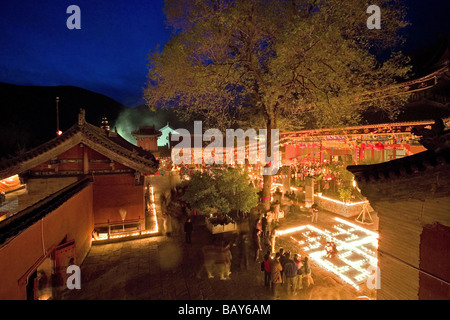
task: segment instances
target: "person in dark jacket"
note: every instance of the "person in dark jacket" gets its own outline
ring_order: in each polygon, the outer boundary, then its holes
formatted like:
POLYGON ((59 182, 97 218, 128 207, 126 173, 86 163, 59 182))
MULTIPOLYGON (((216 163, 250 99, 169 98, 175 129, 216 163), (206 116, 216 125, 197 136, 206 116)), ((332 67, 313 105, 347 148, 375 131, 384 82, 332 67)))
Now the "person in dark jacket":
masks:
POLYGON ((250 243, 247 234, 243 234, 240 243, 239 241, 240 257, 240 268, 243 270, 248 270, 249 264, 249 259, 250 243))
POLYGON ((269 229, 267 215, 266 212, 261 220, 262 231, 262 235, 261 233, 263 239, 266 239, 269 233, 268 234, 269 229))
POLYGON ((193 226, 192 222, 190 218, 187 218, 187 219, 184 225, 184 231, 186 234, 186 243, 191 243, 191 234, 193 230, 193 226))
POLYGON ((283 270, 281 272, 282 280, 282 284, 284 284, 284 278, 285 280, 284 271, 284 265, 287 260, 286 256, 289 251, 284 251, 283 247, 282 249, 281 247, 279 251, 280 255, 280 263, 283 268, 283 270))
POLYGON ((296 280, 298 268, 297 264, 290 258, 290 252, 286 252, 285 256, 285 260, 283 268, 283 272, 285 276, 287 288, 286 287, 287 294, 296 294, 296 280))

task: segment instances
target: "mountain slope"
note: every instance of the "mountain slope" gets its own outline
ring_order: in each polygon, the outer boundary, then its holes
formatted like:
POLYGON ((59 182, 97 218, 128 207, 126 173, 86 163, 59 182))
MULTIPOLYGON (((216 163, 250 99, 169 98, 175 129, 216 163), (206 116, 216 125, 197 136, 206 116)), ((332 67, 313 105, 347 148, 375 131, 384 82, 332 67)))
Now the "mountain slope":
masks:
POLYGON ((34 147, 55 137, 57 124, 56 97, 59 97, 59 129, 64 131, 77 122, 77 116, 80 108, 84 108, 86 112, 86 120, 95 125, 100 125, 102 117, 106 116, 110 122, 114 122, 122 111, 128 108, 109 97, 77 87, 69 86, 42 87, 38 86, 23 86, 0 83, 0 158, 34 147))

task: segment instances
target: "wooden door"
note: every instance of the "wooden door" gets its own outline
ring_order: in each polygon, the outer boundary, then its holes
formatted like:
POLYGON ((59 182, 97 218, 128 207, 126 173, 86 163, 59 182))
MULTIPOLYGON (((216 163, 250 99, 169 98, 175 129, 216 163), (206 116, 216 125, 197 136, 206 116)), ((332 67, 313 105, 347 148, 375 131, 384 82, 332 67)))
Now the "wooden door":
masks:
POLYGON ((54 254, 55 270, 54 284, 53 285, 57 292, 66 289, 66 281, 69 276, 66 271, 69 265, 76 264, 75 245, 75 241, 71 241, 63 244, 57 247, 54 254))

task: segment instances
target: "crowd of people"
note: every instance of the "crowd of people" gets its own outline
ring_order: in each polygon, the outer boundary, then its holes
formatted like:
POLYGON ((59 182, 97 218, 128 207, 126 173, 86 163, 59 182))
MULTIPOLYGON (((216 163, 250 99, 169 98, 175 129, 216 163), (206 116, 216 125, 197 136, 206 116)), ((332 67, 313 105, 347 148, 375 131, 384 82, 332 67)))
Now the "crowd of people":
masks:
MULTIPOLYGON (((280 211, 281 193, 278 188, 274 195, 274 200, 269 211, 260 210, 254 215, 249 216, 255 218, 254 223, 250 225, 250 233, 244 232, 238 235, 234 243, 237 247, 238 252, 237 263, 239 272, 252 270, 251 264, 259 264, 264 276, 264 286, 269 289, 275 299, 280 299, 282 291, 292 297, 297 295, 305 288, 307 288, 314 284, 311 274, 311 268, 308 256, 302 256, 298 253, 293 254, 288 250, 281 248, 276 252, 274 246, 275 242, 274 239, 276 232, 280 211)), ((207 245, 202 248, 204 263, 202 267, 206 272, 209 278, 213 278, 215 274, 219 275, 220 280, 228 280, 231 273, 231 261, 233 257, 231 254, 230 244, 225 247, 221 247, 216 245, 207 245)), ((184 224, 185 242, 189 244, 192 243, 191 236, 193 229, 193 223, 188 215, 184 224)), ((200 270, 197 276, 203 274, 200 270)))
POLYGON ((291 296, 297 295, 304 287, 308 287, 314 284, 311 274, 311 269, 308 256, 302 258, 300 254, 294 254, 291 258, 291 254, 289 250, 285 251, 282 247, 272 258, 271 252, 267 251, 261 264, 261 269, 264 273, 264 285, 272 290, 273 295, 276 300, 280 298, 281 287, 284 286, 287 294, 291 296))
MULTIPOLYGON (((285 251, 281 247, 274 255, 274 239, 276 232, 277 222, 272 214, 274 210, 272 205, 272 210, 263 214, 261 219, 258 217, 255 222, 252 235, 253 247, 253 261, 260 263, 261 271, 264 272, 264 286, 270 289, 275 299, 280 299, 281 287, 285 288, 285 293, 291 296, 295 296, 305 287, 309 287, 314 284, 311 274, 311 268, 308 255, 303 257, 298 253, 292 255, 289 250, 285 251), (262 252, 267 249, 263 259, 260 259, 262 252)), ((241 267, 248 268, 248 255, 250 244, 245 234, 241 240, 241 267)))

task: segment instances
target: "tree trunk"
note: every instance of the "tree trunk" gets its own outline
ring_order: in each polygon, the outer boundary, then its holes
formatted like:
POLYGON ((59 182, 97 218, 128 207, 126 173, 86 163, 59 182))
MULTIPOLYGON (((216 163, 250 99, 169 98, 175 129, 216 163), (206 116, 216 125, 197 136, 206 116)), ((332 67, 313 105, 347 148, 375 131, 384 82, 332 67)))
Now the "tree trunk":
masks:
POLYGON ((262 195, 263 199, 262 200, 263 206, 266 211, 270 209, 271 188, 272 182, 272 176, 268 175, 264 175, 266 176, 263 176, 263 190, 262 195))
MULTIPOLYGON (((270 203, 271 195, 271 188, 273 180, 273 175, 263 175, 263 184, 262 197, 263 197, 262 201, 264 210, 270 210, 271 202, 270 203)), ((266 118, 267 133, 266 150, 267 156, 270 157, 272 156, 272 150, 271 129, 276 129, 276 122, 274 113, 270 113, 266 118)))

